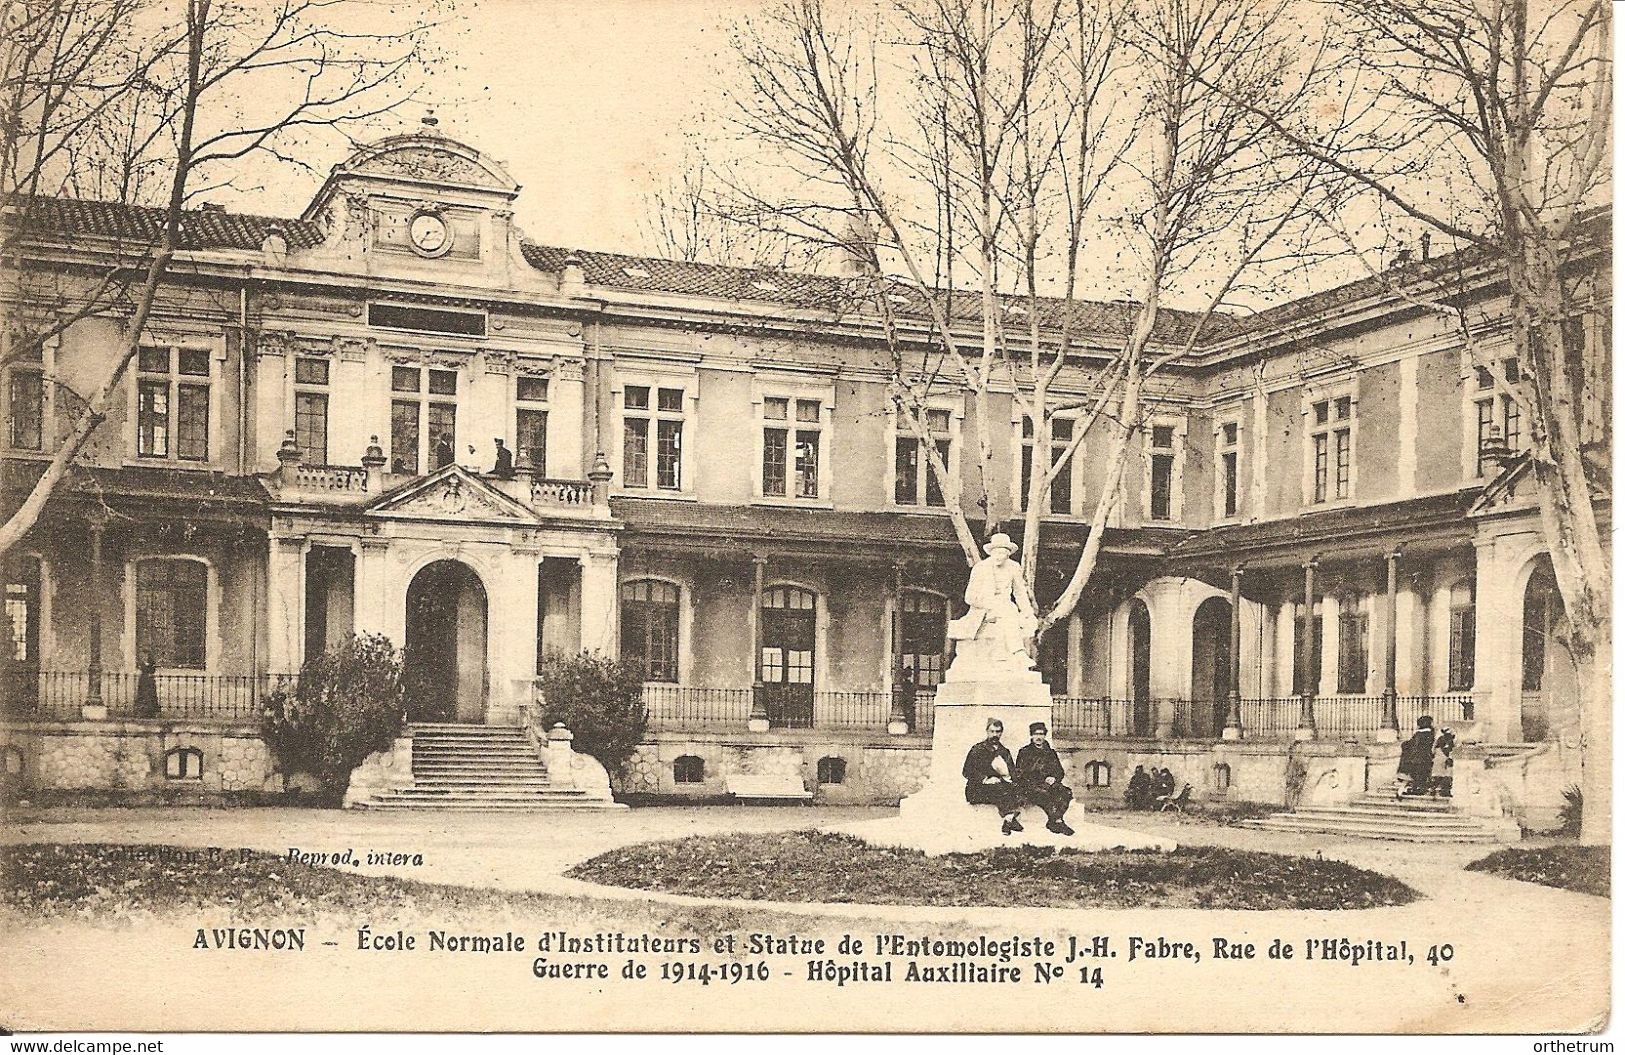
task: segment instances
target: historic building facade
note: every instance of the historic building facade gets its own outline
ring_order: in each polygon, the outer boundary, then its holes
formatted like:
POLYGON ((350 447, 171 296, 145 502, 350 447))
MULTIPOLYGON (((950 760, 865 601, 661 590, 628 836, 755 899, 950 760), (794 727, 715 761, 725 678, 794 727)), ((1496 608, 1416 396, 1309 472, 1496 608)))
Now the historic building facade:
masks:
MULTIPOLYGON (((920 442, 900 427, 887 397, 887 360, 871 319, 841 310, 842 280, 556 249, 527 242, 511 221, 518 186, 496 161, 431 129, 364 148, 335 170, 297 220, 196 210, 115 408, 7 567, 9 767, 37 785, 65 784, 69 736, 159 736, 162 764, 130 786, 197 777, 224 788, 254 783, 187 756, 184 732, 252 721, 266 686, 350 631, 380 631, 410 650, 420 687, 451 721, 512 725, 534 700, 537 665, 553 652, 613 652, 645 671, 653 734, 624 777, 626 790, 713 794, 728 767, 787 767, 828 798, 896 798, 916 778, 966 567, 920 442), (141 664, 153 666, 160 714, 136 715, 141 664)), ((1287 744, 1381 744, 1426 711, 1483 747, 1489 761, 1571 769, 1578 725, 1558 599, 1518 449, 1525 435, 1518 403, 1470 359, 1449 324, 1371 280, 1218 324, 1196 352, 1168 369, 1106 535, 1099 575, 1078 613, 1047 635, 1041 662, 1079 786, 1115 796, 1133 758, 1180 751, 1199 795, 1280 798, 1287 744)), ((68 423, 72 397, 105 377, 126 321, 115 304, 6 366, 6 502, 14 509, 68 423)), ((31 224, 28 294, 4 311, 34 320, 152 240, 157 212, 80 201, 39 199, 11 210, 31 224)), ((1106 461, 1088 436, 1045 516, 1039 593, 1056 593, 1083 543, 1106 461)), ((1589 257, 1593 311, 1574 320, 1587 347, 1587 441, 1606 465, 1610 412, 1608 251, 1589 257)), ((933 444, 969 484, 976 407, 946 393, 928 415, 933 444)), ((1040 452, 1008 391, 989 400, 994 444, 1016 482, 1040 452)), ((1123 306, 1097 305, 1095 342, 1057 384, 1057 398, 1085 393, 1084 373, 1120 336, 1123 306)), ((1467 270, 1462 282, 1493 319, 1496 284, 1467 270)), ((99 746, 88 764, 105 784, 128 752, 99 746)), ((1013 517, 1021 496, 1003 491, 990 500, 1013 517)))

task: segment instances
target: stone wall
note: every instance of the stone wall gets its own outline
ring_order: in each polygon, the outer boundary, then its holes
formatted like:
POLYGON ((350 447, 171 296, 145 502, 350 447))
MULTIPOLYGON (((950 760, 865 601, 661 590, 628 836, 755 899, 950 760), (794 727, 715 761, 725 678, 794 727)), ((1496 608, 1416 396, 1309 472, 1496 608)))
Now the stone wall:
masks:
POLYGON ((275 770, 269 751, 255 726, 128 719, 111 721, 62 723, 0 722, 0 756, 4 757, 7 782, 21 788, 60 790, 162 791, 220 794, 282 791, 282 776, 275 770))
MULTIPOLYGON (((791 774, 820 802, 835 804, 893 804, 922 787, 929 767, 931 739, 922 735, 891 736, 868 732, 777 730, 767 734, 655 732, 635 753, 614 785, 620 794, 701 800, 724 797, 727 777, 737 774, 791 774), (828 757, 845 762, 842 783, 818 783, 819 762, 828 757), (699 759, 698 781, 677 782, 677 763, 686 757, 699 759)), ((1102 740, 1056 741, 1069 784, 1083 803, 1100 809, 1120 805, 1134 766, 1169 768, 1179 786, 1190 783, 1194 801, 1288 803, 1289 745, 1278 743, 1102 740)), ((1308 802, 1346 801, 1367 789, 1367 747, 1329 743, 1296 744, 1289 754, 1300 770, 1296 793, 1308 802)))

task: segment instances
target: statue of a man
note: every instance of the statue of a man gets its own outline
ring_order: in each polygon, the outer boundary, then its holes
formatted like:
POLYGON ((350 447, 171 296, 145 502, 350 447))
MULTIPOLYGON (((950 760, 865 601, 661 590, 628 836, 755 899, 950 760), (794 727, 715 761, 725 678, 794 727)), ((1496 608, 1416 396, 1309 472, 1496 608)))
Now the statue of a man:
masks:
POLYGON ((1001 651, 1020 658, 1024 665, 1031 664, 1028 643, 1036 632, 1037 620, 1027 595, 1021 565, 1010 558, 1019 547, 1003 532, 994 535, 984 548, 987 556, 972 568, 964 599, 971 610, 966 615, 949 623, 949 636, 957 640, 996 640, 1001 651))

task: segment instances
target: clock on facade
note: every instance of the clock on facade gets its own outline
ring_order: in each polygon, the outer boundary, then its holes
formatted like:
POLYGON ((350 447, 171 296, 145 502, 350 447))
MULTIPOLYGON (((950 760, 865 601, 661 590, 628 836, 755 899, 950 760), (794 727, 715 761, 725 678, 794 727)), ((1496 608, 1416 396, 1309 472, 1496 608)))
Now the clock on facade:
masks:
POLYGON ((422 255, 432 257, 442 255, 450 248, 451 232, 445 220, 439 213, 423 212, 412 217, 409 226, 409 236, 412 246, 422 255))

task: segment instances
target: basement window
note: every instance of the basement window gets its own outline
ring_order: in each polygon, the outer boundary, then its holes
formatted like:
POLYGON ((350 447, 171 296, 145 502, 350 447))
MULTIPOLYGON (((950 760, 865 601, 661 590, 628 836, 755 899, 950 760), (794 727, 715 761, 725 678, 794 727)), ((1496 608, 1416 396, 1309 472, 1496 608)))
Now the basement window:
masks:
POLYGON ((172 749, 164 755, 165 777, 169 780, 202 780, 203 754, 200 749, 188 747, 172 749))

